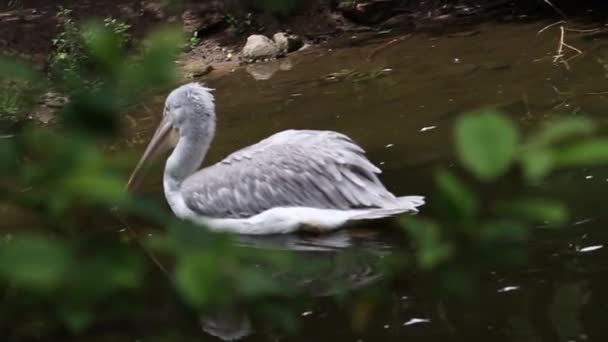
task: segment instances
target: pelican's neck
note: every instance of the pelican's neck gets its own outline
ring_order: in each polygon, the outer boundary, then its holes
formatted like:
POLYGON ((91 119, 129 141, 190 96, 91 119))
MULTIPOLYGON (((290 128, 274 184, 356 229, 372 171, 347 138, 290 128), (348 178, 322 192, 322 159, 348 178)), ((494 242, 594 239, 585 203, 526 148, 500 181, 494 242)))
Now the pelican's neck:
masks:
POLYGON ((207 152, 213 138, 214 127, 207 127, 207 129, 188 132, 180 137, 174 150, 166 162, 163 182, 166 199, 174 212, 178 217, 186 209, 181 192, 181 187, 184 180, 198 170, 207 152))

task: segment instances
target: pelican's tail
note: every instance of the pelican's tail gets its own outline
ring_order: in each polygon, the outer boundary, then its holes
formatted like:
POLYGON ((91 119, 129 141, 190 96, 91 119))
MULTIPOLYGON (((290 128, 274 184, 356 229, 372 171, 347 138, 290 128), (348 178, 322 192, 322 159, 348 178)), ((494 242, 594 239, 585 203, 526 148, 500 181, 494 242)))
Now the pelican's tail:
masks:
POLYGON ((382 208, 378 208, 363 210, 361 210, 356 214, 350 217, 349 221, 366 220, 378 219, 397 215, 408 212, 417 213, 418 211, 417 207, 421 206, 425 204, 425 200, 423 196, 404 196, 402 197, 398 197, 393 204, 382 208))

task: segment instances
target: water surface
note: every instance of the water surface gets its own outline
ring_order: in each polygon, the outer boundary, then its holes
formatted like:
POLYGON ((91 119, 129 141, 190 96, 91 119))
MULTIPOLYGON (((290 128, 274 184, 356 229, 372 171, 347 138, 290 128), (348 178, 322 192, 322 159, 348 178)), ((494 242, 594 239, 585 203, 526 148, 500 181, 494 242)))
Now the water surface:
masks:
MULTIPOLYGON (((284 129, 296 128, 336 130, 347 134, 367 150, 369 158, 383 169, 382 181, 398 195, 417 194, 432 196, 433 171, 440 167, 449 168, 454 166, 452 131, 453 120, 464 112, 485 107, 500 108, 527 130, 558 114, 594 117, 605 128, 608 92, 608 43, 601 37, 572 32, 567 35, 568 42, 584 52, 569 62, 569 68, 552 63, 559 36, 557 27, 538 33, 547 23, 523 24, 494 24, 476 27, 465 33, 449 35, 416 34, 387 45, 396 36, 389 34, 355 36, 296 54, 274 63, 241 68, 229 75, 207 82, 215 91, 218 115, 217 135, 205 164, 214 163, 233 151, 284 129)), ((566 200, 573 208, 573 221, 563 230, 536 229, 530 244, 531 258, 524 268, 506 271, 486 265, 478 302, 472 303, 446 300, 431 289, 427 281, 414 271, 404 271, 374 302, 364 299, 383 275, 376 262, 386 255, 409 248, 403 240, 395 238, 393 226, 323 237, 276 237, 241 241, 257 248, 283 248, 328 262, 324 274, 298 274, 298 269, 288 276, 302 278, 302 287, 308 288, 311 298, 302 308, 300 316, 301 330, 297 335, 284 335, 247 316, 246 309, 204 316, 202 324, 206 332, 227 337, 247 336, 250 341, 377 341, 381 340, 454 341, 605 341, 608 334, 603 322, 608 315, 608 242, 606 205, 604 199, 608 193, 608 173, 606 169, 568 171, 555 176, 541 191, 566 200), (352 300, 335 301, 325 289, 323 279, 329 276, 346 278, 354 291, 352 300)), ((129 153, 139 153, 157 124, 162 107, 161 101, 147 104, 149 111, 135 117, 137 144, 123 147, 129 153)), ((163 200, 158 169, 148 180, 144 192, 163 200)), ((495 192, 513 191, 509 178, 495 192)))

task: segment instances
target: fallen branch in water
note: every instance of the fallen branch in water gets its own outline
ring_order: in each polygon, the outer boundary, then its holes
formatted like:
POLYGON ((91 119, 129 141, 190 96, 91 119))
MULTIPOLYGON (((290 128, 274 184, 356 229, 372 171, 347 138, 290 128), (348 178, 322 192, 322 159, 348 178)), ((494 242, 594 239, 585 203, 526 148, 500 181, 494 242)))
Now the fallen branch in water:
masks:
POLYGON ((546 30, 557 25, 561 24, 565 24, 567 22, 563 20, 560 20, 560 21, 550 24, 544 27, 537 32, 537 36, 539 35, 546 30))
POLYGON ((167 270, 164 266, 156 256, 152 250, 148 248, 144 242, 142 241, 137 233, 130 225, 127 221, 122 215, 119 211, 117 207, 110 209, 115 218, 121 223, 128 233, 133 241, 135 241, 138 246, 143 252, 157 267, 167 278, 171 279, 171 276, 167 270))
POLYGON ((556 52, 553 58, 553 63, 563 64, 568 71, 570 68, 569 61, 584 53, 581 50, 565 42, 565 33, 568 31, 581 32, 585 30, 569 29, 565 26, 566 21, 559 21, 546 26, 537 32, 537 36, 549 28, 554 26, 559 25, 560 31, 560 36, 556 52), (566 50, 569 50, 575 52, 575 54, 571 56, 566 58, 566 50))
POLYGON ((602 31, 602 28, 600 27, 595 27, 597 28, 589 29, 578 29, 566 28, 567 33, 568 32, 587 33, 593 33, 602 31))
POLYGON ((583 52, 579 49, 573 46, 566 43, 565 40, 565 28, 562 24, 560 27, 560 38, 559 43, 556 54, 553 60, 554 63, 560 63, 564 65, 568 70, 571 69, 568 62, 573 59, 582 54, 583 52), (577 53, 576 54, 566 59, 565 57, 564 48, 567 48, 577 53))
POLYGON ((373 50, 372 51, 367 57, 367 61, 372 61, 375 56, 376 55, 381 51, 396 43, 401 41, 411 36, 411 34, 406 34, 406 35, 393 39, 390 41, 380 46, 373 50))

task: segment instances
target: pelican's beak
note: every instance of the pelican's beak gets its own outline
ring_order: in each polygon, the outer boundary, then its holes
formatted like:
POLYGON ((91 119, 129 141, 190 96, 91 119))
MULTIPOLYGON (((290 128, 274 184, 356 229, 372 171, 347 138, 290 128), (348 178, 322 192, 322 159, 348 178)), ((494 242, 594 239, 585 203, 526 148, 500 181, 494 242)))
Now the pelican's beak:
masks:
POLYGON ((163 115, 163 118, 159 126, 155 132, 144 153, 136 167, 131 175, 126 187, 129 192, 134 191, 139 186, 145 175, 145 172, 150 163, 171 147, 170 143, 172 139, 173 126, 168 115, 163 115))

